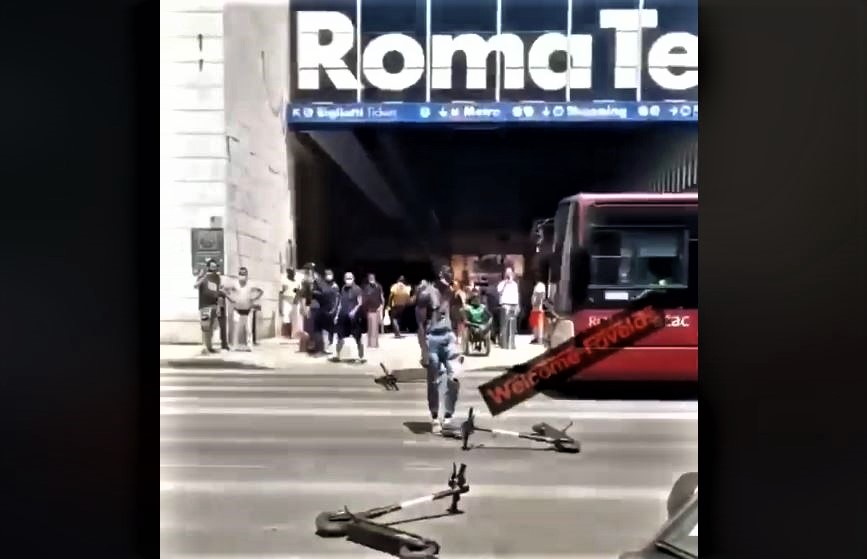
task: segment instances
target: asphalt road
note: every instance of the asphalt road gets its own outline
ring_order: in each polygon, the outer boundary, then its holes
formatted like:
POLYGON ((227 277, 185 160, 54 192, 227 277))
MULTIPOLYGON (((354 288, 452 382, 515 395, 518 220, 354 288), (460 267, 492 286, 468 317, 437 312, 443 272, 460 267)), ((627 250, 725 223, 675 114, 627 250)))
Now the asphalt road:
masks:
MULTIPOLYGON (((341 539, 327 540, 314 535, 313 519, 320 511, 344 507, 359 510, 416 497, 445 488, 452 462, 466 462, 470 491, 461 502, 465 514, 407 523, 400 527, 440 541, 442 558, 609 558, 644 544, 664 520, 664 502, 671 485, 680 473, 697 468, 697 404, 693 402, 556 402, 540 396, 496 419, 489 419, 475 386, 495 373, 468 373, 457 412, 462 417, 470 404, 478 410, 478 424, 524 431, 539 420, 559 425, 575 421, 570 433, 582 443, 580 455, 566 455, 542 450, 544 446, 504 437, 493 439, 478 432, 473 441, 487 445, 464 453, 458 442, 423 433, 427 418, 423 384, 404 384, 400 392, 387 392, 372 382, 377 366, 321 365, 288 371, 161 370, 160 473, 162 558, 357 558, 386 556, 341 539)), ((388 522, 442 514, 448 502, 439 501, 379 519, 388 522)))

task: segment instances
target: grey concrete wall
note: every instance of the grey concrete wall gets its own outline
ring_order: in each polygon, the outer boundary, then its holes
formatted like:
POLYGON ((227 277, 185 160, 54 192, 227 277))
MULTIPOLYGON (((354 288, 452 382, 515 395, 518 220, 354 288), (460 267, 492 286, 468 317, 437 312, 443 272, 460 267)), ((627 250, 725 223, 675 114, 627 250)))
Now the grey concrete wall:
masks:
POLYGON ((228 273, 235 274, 239 265, 249 268, 251 282, 265 290, 259 326, 262 337, 274 335, 279 319, 278 293, 281 276, 286 264, 287 241, 295 241, 293 170, 287 147, 283 115, 287 101, 288 45, 288 6, 286 2, 241 1, 226 3, 223 10, 223 22, 225 65, 225 114, 228 155, 226 178, 226 211, 225 226, 228 273))
POLYGON ((212 218, 223 219, 226 199, 226 163, 223 79, 223 33, 222 0, 168 0, 160 3, 160 331, 160 342, 187 343, 198 342, 201 338, 191 258, 191 228, 212 227, 212 218))

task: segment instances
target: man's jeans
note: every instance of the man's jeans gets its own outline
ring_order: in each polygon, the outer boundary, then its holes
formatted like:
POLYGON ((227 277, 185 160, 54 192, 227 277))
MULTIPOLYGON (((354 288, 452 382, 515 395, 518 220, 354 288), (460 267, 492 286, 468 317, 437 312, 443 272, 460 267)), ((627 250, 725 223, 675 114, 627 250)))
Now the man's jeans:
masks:
POLYGON ((429 334, 427 338, 428 356, 427 379, 427 395, 431 416, 441 420, 453 415, 457 401, 459 384, 454 377, 454 372, 450 359, 451 354, 452 336, 450 332, 443 334, 429 334))
POLYGON ((502 305, 502 311, 500 338, 500 347, 506 349, 516 349, 515 339, 517 324, 517 319, 518 305, 502 305))
POLYGON ((200 309, 200 320, 203 340, 203 344, 208 351, 212 351, 213 349, 212 341, 214 331, 217 325, 218 319, 218 310, 217 305, 211 305, 200 309))

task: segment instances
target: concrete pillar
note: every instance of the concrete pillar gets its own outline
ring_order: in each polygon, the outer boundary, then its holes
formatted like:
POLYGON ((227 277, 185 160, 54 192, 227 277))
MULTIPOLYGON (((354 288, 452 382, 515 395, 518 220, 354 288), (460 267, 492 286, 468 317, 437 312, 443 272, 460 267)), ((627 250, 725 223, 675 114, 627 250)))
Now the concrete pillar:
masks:
POLYGON ((288 7, 285 2, 235 1, 227 2, 223 10, 225 66, 225 114, 228 145, 225 229, 228 274, 235 275, 239 266, 248 267, 251 282, 264 290, 259 326, 261 338, 273 336, 279 327, 279 292, 281 276, 287 264, 287 246, 290 242, 297 247, 295 220, 294 171, 286 140, 284 115, 288 88, 288 7))
POLYGON ((160 342, 197 343, 201 338, 198 317, 197 293, 192 287, 194 281, 191 251, 191 228, 206 228, 225 219, 225 196, 226 160, 224 105, 223 22, 220 0, 171 0, 160 2, 160 342))

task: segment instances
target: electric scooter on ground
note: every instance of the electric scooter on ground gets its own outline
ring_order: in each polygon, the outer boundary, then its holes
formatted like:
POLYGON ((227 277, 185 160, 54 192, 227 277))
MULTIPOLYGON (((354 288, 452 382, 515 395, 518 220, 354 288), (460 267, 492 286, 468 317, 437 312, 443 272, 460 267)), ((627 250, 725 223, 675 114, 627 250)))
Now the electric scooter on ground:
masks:
POLYGON ((380 363, 380 367, 383 371, 383 375, 374 378, 374 382, 381 385, 388 391, 399 391, 398 381, 397 377, 388 370, 384 363, 380 363))
POLYGON ((360 520, 368 522, 383 515, 399 511, 418 505, 450 497, 452 502, 446 512, 450 515, 463 513, 458 507, 461 496, 470 490, 465 476, 466 464, 461 464, 459 468, 453 463, 453 470, 448 482, 448 488, 432 494, 398 503, 375 508, 353 514, 345 508, 343 512, 322 512, 315 518, 316 534, 325 537, 339 537, 346 536, 350 528, 360 520))
MULTIPOLYGON (((386 391, 400 391, 399 382, 425 382, 424 373, 421 377, 417 377, 407 381, 406 377, 401 381, 397 376, 388 369, 384 363, 379 363, 384 374, 374 377, 374 382, 385 388, 386 391)), ((464 355, 455 353, 451 359, 453 368, 462 367, 465 360, 464 355)))
POLYGON ((401 559, 436 559, 440 550, 440 544, 433 540, 389 526, 373 522, 362 517, 355 516, 346 509, 344 513, 351 519, 346 528, 347 540, 397 557, 401 559))
POLYGON ((502 435, 515 437, 528 440, 550 444, 555 451, 566 453, 580 453, 580 443, 565 433, 572 425, 572 421, 564 429, 558 429, 544 422, 531 426, 532 433, 526 433, 497 429, 490 429, 477 426, 475 420, 474 409, 470 408, 467 420, 462 423, 460 430, 462 441, 462 450, 470 450, 469 440, 470 436, 477 431, 489 433, 493 435, 502 435))

